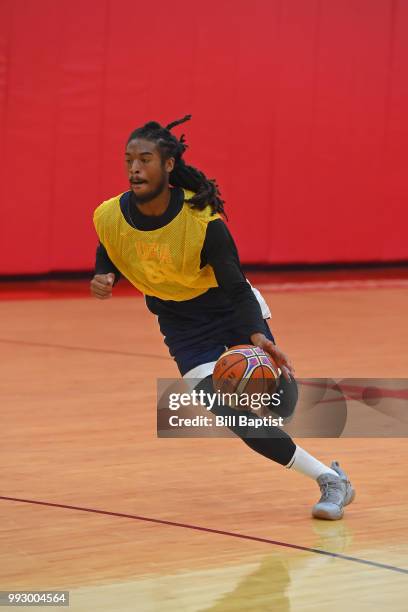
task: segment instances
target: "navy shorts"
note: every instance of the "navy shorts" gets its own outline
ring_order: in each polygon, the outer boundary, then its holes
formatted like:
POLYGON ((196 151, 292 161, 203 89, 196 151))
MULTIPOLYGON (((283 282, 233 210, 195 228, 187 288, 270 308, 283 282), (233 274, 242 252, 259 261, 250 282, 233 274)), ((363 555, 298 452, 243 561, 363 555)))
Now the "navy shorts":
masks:
MULTIPOLYGON (((193 370, 194 378, 202 378, 211 372, 204 369, 200 371, 199 366, 215 363, 224 351, 229 347, 241 344, 251 344, 250 338, 239 330, 228 327, 228 318, 220 317, 200 325, 192 325, 190 329, 181 330, 159 319, 160 327, 171 355, 175 360, 182 376, 193 370)), ((274 342, 274 338, 265 319, 265 336, 274 342)))

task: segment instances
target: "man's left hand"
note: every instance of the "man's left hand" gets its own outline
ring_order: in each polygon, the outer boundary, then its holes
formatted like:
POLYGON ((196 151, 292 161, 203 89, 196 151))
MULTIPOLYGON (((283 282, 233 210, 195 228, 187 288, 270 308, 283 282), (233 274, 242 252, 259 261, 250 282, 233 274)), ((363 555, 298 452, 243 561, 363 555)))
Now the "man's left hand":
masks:
POLYGON ((253 345, 257 346, 262 349, 273 358, 274 362, 278 365, 287 381, 290 381, 292 376, 294 376, 294 369, 288 357, 270 340, 262 333, 256 333, 251 335, 251 341, 253 345))

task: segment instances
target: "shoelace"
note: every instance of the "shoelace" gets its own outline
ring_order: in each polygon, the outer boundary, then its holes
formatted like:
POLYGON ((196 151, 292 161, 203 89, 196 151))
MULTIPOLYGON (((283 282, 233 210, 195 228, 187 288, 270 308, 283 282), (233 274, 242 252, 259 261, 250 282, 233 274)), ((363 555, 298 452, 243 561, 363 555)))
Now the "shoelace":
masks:
POLYGON ((332 501, 333 503, 338 500, 330 499, 331 494, 339 493, 339 489, 331 489, 330 486, 334 483, 327 482, 320 485, 322 494, 320 502, 332 501))

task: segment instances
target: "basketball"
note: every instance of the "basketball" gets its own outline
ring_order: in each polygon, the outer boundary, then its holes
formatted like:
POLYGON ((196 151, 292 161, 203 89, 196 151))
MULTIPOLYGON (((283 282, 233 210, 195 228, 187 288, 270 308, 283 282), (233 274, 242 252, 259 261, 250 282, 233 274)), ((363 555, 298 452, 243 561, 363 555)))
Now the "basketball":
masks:
POLYGON ((215 366, 213 374, 213 382, 215 391, 222 393, 235 393, 239 395, 244 393, 250 396, 256 393, 273 393, 276 389, 281 371, 270 355, 264 352, 261 348, 251 345, 238 345, 232 347, 220 356, 215 366))

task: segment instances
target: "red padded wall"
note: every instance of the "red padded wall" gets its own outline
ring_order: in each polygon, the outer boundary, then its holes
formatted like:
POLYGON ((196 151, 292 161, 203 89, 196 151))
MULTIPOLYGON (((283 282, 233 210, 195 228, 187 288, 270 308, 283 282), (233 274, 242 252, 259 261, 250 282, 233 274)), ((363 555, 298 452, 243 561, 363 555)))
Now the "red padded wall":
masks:
POLYGON ((408 4, 402 0, 252 0, 220 0, 137 3, 127 0, 2 0, 0 7, 0 274, 42 273, 54 270, 78 270, 92 267, 96 239, 91 221, 93 209, 103 200, 128 188, 122 165, 124 141, 131 130, 149 119, 167 122, 191 112, 194 120, 183 127, 190 146, 187 159, 218 180, 225 198, 231 226, 244 262, 276 263, 408 260, 408 243, 404 232, 408 219, 408 163, 408 4))

